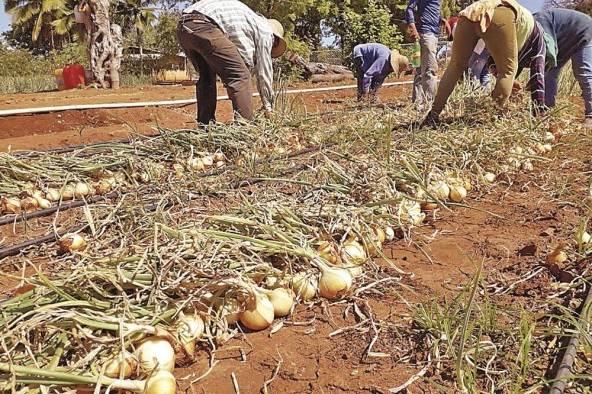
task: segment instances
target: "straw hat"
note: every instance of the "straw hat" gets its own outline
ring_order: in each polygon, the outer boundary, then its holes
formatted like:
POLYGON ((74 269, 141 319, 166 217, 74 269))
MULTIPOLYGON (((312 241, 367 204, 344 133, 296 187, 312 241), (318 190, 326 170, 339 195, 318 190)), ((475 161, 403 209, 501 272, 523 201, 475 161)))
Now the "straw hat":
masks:
POLYGON ((409 69, 409 65, 410 63, 407 57, 402 55, 396 50, 391 50, 390 63, 395 74, 395 75, 400 76, 401 74, 409 69))
POLYGON ((274 19, 267 19, 269 25, 273 33, 279 40, 279 44, 272 49, 271 56, 275 58, 282 56, 286 50, 287 46, 286 42, 284 39, 284 29, 280 22, 274 19))

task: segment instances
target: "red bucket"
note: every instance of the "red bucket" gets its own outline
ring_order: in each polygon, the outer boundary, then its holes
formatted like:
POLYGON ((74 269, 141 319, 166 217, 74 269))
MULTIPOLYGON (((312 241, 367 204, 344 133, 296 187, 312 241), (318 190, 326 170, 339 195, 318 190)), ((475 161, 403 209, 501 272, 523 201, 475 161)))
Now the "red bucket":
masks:
POLYGON ((79 64, 67 65, 63 70, 63 77, 65 89, 73 89, 79 87, 80 85, 85 86, 85 71, 83 66, 79 64))

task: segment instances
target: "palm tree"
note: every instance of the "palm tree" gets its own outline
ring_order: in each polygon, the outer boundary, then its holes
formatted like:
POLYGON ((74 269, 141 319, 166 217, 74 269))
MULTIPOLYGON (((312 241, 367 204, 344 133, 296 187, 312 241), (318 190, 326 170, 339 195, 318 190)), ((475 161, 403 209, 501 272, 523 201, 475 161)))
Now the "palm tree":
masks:
POLYGON ((5 5, 5 11, 12 16, 12 23, 17 26, 20 26, 33 21, 33 26, 31 35, 33 42, 37 41, 42 31, 50 31, 53 47, 54 34, 61 36, 67 35, 72 32, 74 27, 73 8, 75 2, 72 0, 6 0, 5 5))

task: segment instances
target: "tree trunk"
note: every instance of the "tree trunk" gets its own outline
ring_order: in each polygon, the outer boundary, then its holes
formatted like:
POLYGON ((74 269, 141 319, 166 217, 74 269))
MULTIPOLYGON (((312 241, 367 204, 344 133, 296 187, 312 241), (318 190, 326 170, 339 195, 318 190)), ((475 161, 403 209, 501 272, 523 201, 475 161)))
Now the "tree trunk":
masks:
POLYGON ((109 17, 109 0, 88 0, 88 7, 81 6, 80 9, 85 10, 86 16, 84 22, 87 35, 87 50, 89 55, 91 71, 95 80, 102 88, 106 88, 110 87, 114 89, 119 89, 119 72, 122 55, 122 37, 121 28, 116 24, 111 23, 109 17))

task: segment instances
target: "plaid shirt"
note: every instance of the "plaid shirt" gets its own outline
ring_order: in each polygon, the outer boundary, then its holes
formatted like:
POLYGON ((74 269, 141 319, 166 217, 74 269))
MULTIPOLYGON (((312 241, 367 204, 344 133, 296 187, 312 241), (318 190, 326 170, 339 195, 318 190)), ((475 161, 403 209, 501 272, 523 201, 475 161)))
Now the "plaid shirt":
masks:
POLYGON ((184 10, 183 13, 198 12, 212 19, 225 34, 231 42, 235 44, 241 56, 251 71, 256 75, 258 88, 264 108, 270 110, 272 106, 274 94, 272 85, 273 79, 273 67, 271 53, 274 40, 273 33, 266 19, 253 11, 241 1, 235 0, 201 0, 184 10))
POLYGON ((537 22, 531 35, 527 40, 518 55, 518 67, 517 76, 521 73, 524 68, 530 68, 530 76, 527 87, 531 92, 531 97, 536 107, 540 109, 544 107, 545 99, 545 70, 546 48, 542 29, 537 22))

